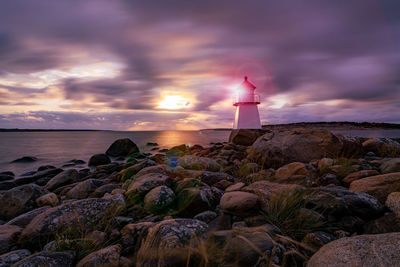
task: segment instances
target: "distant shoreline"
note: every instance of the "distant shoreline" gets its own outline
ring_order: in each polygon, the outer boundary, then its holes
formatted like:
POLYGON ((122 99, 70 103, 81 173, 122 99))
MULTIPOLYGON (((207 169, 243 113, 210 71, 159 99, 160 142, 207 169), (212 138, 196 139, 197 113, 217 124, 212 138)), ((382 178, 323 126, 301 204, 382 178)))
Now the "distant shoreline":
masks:
POLYGON ((307 122, 293 123, 283 124, 263 125, 262 128, 265 129, 280 129, 304 127, 313 128, 337 130, 349 130, 384 129, 400 129, 400 124, 392 123, 387 123, 365 122, 351 122, 345 121, 343 122, 307 122))
MULTIPOLYGON (((400 124, 392 123, 386 123, 364 122, 349 122, 345 121, 343 122, 304 122, 283 124, 279 124, 263 125, 262 128, 266 130, 271 129, 288 129, 301 127, 316 128, 328 128, 332 130, 352 130, 375 129, 400 129, 400 124)), ((6 129, 2 128, 0 132, 79 132, 111 131, 119 131, 117 130, 109 130, 87 129, 20 129, 16 128, 10 129, 6 129)), ((200 129, 196 131, 205 131, 209 130, 220 131, 228 131, 233 130, 230 128, 216 128, 212 129, 200 129)), ((167 131, 172 131, 170 130, 164 130, 167 131)))

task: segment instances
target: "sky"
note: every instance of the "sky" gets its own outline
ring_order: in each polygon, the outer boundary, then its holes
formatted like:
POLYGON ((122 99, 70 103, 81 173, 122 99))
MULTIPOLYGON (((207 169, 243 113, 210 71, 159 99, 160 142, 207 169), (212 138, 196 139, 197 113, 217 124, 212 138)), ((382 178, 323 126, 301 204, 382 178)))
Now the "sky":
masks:
POLYGON ((157 1, 113 0, 1 0, 0 5, 0 128, 139 130, 186 130, 232 127, 235 110, 232 101, 236 90, 246 74, 257 88, 255 92, 261 97, 259 108, 262 124, 272 124, 309 121, 360 121, 400 123, 400 0, 352 0, 340 1, 302 0, 296 1, 282 0, 270 1, 204 0, 200 1, 170 0, 157 1))

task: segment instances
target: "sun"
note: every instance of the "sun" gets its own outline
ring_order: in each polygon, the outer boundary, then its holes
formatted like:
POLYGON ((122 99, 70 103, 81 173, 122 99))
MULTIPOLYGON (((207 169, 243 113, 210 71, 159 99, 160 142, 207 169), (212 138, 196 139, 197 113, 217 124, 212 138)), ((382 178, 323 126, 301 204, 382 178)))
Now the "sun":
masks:
POLYGON ((161 102, 158 103, 158 108, 165 109, 178 109, 189 108, 191 103, 189 99, 178 95, 168 95, 164 97, 161 102))

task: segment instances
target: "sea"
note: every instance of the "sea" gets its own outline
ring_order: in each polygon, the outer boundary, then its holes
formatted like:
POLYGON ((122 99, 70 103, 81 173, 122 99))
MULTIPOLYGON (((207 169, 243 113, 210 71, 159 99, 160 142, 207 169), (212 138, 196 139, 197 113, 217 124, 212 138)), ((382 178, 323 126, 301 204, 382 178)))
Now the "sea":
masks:
MULTIPOLYGON (((14 172, 16 176, 35 170, 40 166, 45 165, 52 165, 56 167, 61 167, 74 159, 79 159, 87 162, 92 155, 99 153, 104 153, 113 141, 122 138, 129 138, 138 145, 139 149, 143 152, 155 153, 154 146, 147 146, 148 142, 158 143, 158 149, 169 148, 177 145, 184 144, 189 146, 197 144, 207 147, 210 143, 223 142, 228 141, 230 130, 201 130, 199 131, 58 131, 36 132, 0 132, 0 172, 5 171, 10 171, 14 172), (12 163, 10 162, 24 156, 33 156, 38 160, 30 163, 12 163)), ((367 130, 342 130, 334 131, 348 136, 400 138, 400 130, 391 130, 369 129, 367 130)), ((87 167, 87 165, 82 165, 81 168, 87 167)))

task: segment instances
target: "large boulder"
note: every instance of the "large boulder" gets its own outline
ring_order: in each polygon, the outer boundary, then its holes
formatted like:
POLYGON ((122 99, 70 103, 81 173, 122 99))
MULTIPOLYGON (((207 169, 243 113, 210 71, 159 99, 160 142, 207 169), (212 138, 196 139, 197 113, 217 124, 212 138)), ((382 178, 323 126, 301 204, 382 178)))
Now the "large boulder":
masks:
POLYGON ((204 157, 199 157, 191 155, 187 155, 180 158, 179 159, 179 165, 186 169, 197 170, 203 170, 217 172, 221 170, 221 166, 213 159, 204 157))
POLYGON ((224 194, 220 201, 221 209, 225 212, 233 215, 242 216, 249 215, 249 214, 257 212, 257 208, 259 207, 259 203, 258 196, 254 194, 246 192, 238 191, 230 192, 224 194))
POLYGON ((342 188, 319 187, 319 188, 312 189, 311 194, 307 197, 309 204, 321 208, 325 213, 334 215, 338 217, 347 216, 358 216, 363 219, 372 219, 377 217, 383 213, 384 207, 377 199, 372 196, 365 193, 355 192, 342 188))
POLYGON ((8 267, 21 260, 31 255, 30 251, 25 249, 20 249, 22 250, 15 250, 8 253, 4 254, 0 256, 0 266, 3 267, 8 267))
POLYGON ((96 266, 101 267, 119 266, 120 261, 121 245, 114 245, 107 247, 91 253, 82 259, 76 266, 79 267, 92 267, 96 266))
POLYGON ((395 158, 387 160, 386 160, 381 164, 380 168, 383 174, 396 172, 400 172, 400 158, 395 158))
POLYGON ((16 187, 9 190, 0 192, 0 217, 7 219, 9 219, 33 209, 37 207, 35 200, 41 196, 46 194, 49 192, 36 184, 29 184, 16 187))
POLYGON ((229 142, 231 142, 237 145, 251 146, 256 140, 261 135, 266 132, 264 130, 252 129, 235 129, 231 131, 229 138, 229 142))
POLYGON ((16 267, 26 267, 30 266, 51 267, 72 267, 75 257, 75 253, 70 251, 61 252, 57 252, 41 251, 25 258, 11 266, 16 267))
POLYGON ((53 208, 49 209, 35 217, 22 232, 19 241, 22 244, 27 247, 37 248, 39 244, 46 244, 51 238, 55 234, 74 227, 82 227, 87 230, 93 229, 110 216, 118 212, 119 209, 123 207, 124 203, 122 203, 120 199, 114 198, 107 199, 94 198, 90 199, 87 199, 69 202, 53 208))
POLYGON ((274 177, 279 180, 284 179, 290 177, 294 175, 304 175, 310 177, 314 176, 317 170, 313 167, 311 165, 299 162, 294 162, 283 166, 278 169, 277 170, 274 177))
POLYGON ((140 248, 137 255, 137 266, 162 266, 173 263, 178 265, 186 262, 187 252, 184 247, 189 244, 193 237, 200 236, 205 233, 208 227, 207 224, 201 221, 192 219, 168 219, 170 220, 165 220, 157 224, 149 229, 147 236, 140 248))
POLYGON ((353 191, 360 192, 364 192, 373 196, 379 200, 380 202, 385 203, 387 196, 392 192, 396 192, 400 191, 400 172, 395 172, 397 173, 392 173, 368 177, 357 180, 352 182, 349 189, 353 191))
POLYGON ((368 235, 363 235, 351 237, 347 237, 336 240, 325 245, 312 256, 307 265, 309 267, 318 267, 322 266, 341 267, 349 266, 358 267, 392 266, 400 266, 400 233, 388 233, 390 234, 368 235))
POLYGON ((169 187, 165 186, 158 186, 153 189, 149 192, 148 192, 144 198, 144 209, 152 213, 159 214, 167 213, 169 208, 174 201, 175 199, 175 193, 169 187))
POLYGON ((221 197, 223 193, 218 189, 214 187, 204 186, 196 187, 185 188, 180 191, 177 195, 177 208, 179 212, 179 216, 184 217, 192 217, 201 212, 209 210, 214 210, 219 203, 221 197))
POLYGON ((400 154, 400 144, 397 142, 389 138, 371 138, 369 139, 368 139, 362 143, 363 150, 366 152, 374 152, 376 155, 381 156, 387 156, 392 157, 396 155, 400 154))
POLYGON ((8 252, 11 247, 16 244, 18 237, 22 230, 23 229, 15 225, 0 225, 0 255, 6 252, 8 252))
POLYGON ((49 180, 45 186, 45 188, 51 191, 53 191, 59 187, 70 184, 75 183, 78 178, 78 172, 74 169, 70 169, 62 172, 53 177, 51 180, 49 180))
POLYGON ((127 189, 125 194, 127 198, 130 202, 136 203, 142 200, 147 193, 154 188, 158 186, 164 185, 169 186, 172 184, 172 179, 168 176, 163 174, 155 173, 149 173, 139 177, 131 182, 127 189))
POLYGON ((94 166, 105 165, 111 163, 111 161, 109 157, 105 154, 95 154, 89 159, 88 166, 94 166))
POLYGON ((288 130, 270 131, 258 138, 248 150, 250 160, 258 163, 265 168, 272 167, 277 168, 285 164, 293 162, 300 162, 307 163, 314 159, 320 159, 326 157, 335 158, 339 156, 345 156, 350 157, 360 153, 361 145, 355 140, 349 140, 340 135, 336 135, 326 130, 322 130, 302 128, 288 130))
POLYGON ((123 139, 119 139, 113 142, 111 146, 107 149, 106 154, 113 157, 123 156, 127 156, 134 153, 138 153, 139 151, 138 147, 137 146, 134 142, 127 138, 123 139))

